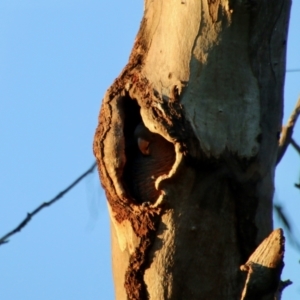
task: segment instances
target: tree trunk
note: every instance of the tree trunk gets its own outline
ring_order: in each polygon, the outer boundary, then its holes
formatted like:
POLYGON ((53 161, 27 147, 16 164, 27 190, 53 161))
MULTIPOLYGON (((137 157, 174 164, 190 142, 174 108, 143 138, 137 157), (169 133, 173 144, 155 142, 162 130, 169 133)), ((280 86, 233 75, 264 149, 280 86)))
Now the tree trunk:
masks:
POLYGON ((128 64, 106 93, 101 108, 94 144, 94 149, 102 184, 106 192, 111 220, 113 269, 116 299, 190 299, 275 299, 283 264, 284 238, 281 230, 272 231, 272 202, 279 136, 282 118, 286 44, 290 5, 290 0, 202 0, 154 1, 146 0, 144 15, 128 64))

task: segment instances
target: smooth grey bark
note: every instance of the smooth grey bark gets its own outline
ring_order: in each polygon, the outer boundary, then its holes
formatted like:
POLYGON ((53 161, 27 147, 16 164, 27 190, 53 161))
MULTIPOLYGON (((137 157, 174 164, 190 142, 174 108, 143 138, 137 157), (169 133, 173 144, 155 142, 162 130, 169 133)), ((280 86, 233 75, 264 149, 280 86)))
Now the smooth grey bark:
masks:
POLYGON ((290 1, 195 0, 161 1, 146 0, 143 19, 128 64, 107 92, 103 100, 94 145, 101 181, 106 191, 111 219, 113 268, 117 299, 274 299, 283 265, 284 240, 282 230, 272 232, 272 203, 279 134, 281 127, 286 46, 290 1), (253 273, 259 274, 262 286, 253 285, 253 273), (256 255, 262 248, 269 245, 258 260, 256 255))

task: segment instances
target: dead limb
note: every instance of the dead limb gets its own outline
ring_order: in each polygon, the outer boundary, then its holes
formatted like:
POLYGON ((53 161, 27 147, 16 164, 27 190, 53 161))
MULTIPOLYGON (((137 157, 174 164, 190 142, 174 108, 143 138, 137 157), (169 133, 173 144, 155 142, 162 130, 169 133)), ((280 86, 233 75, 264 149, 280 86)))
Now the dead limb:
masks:
POLYGON ((282 269, 284 265, 283 261, 284 255, 284 247, 285 241, 282 229, 276 229, 265 239, 261 243, 256 249, 245 264, 240 267, 241 271, 247 272, 247 276, 241 298, 241 300, 253 300, 260 299, 269 300, 274 299, 274 297, 280 287, 280 277, 282 269))
POLYGON ((299 98, 293 111, 287 123, 287 125, 282 127, 281 136, 280 136, 278 152, 277 159, 277 164, 280 162, 285 153, 288 146, 292 141, 292 136, 295 124, 300 113, 300 98, 299 98))

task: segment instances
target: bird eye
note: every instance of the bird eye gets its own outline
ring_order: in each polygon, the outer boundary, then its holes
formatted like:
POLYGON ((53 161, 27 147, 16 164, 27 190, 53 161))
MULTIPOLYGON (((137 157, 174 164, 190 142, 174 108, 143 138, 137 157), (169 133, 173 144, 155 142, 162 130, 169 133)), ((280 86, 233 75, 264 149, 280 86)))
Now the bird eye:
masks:
POLYGON ((142 138, 138 138, 138 146, 139 148, 142 153, 142 154, 146 155, 150 155, 150 146, 149 148, 150 142, 142 138))

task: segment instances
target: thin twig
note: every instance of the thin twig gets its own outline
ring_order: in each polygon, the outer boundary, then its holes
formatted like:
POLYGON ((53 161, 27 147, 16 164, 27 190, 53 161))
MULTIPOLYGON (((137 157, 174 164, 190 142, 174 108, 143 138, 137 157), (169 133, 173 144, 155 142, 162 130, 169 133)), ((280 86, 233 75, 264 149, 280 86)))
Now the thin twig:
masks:
POLYGON ((27 215, 21 223, 14 229, 6 234, 1 238, 0 239, 0 247, 3 243, 4 244, 9 242, 8 238, 20 231, 27 225, 34 215, 35 215, 40 211, 46 207, 50 206, 61 198, 75 186, 85 177, 89 174, 93 172, 96 166, 96 163, 93 163, 91 167, 85 172, 80 176, 71 184, 65 189, 52 199, 48 201, 43 203, 30 213, 27 213, 27 215))
MULTIPOLYGON (((297 152, 300 156, 300 147, 297 143, 292 137, 291 139, 291 144, 297 152)), ((300 183, 296 183, 294 184, 296 188, 300 189, 300 183)))
POLYGON ((288 238, 291 244, 299 251, 300 251, 300 243, 298 239, 297 240, 297 236, 293 231, 293 226, 291 225, 289 217, 288 217, 284 211, 284 210, 281 205, 277 204, 274 204, 273 207, 276 213, 279 220, 282 224, 284 228, 288 238))
POLYGON ((279 146, 277 158, 277 164, 280 162, 285 153, 287 148, 291 141, 294 127, 296 123, 298 117, 300 113, 300 98, 299 98, 293 111, 288 121, 286 126, 283 126, 281 133, 281 136, 279 142, 279 146))
POLYGON ((285 71, 287 72, 300 72, 300 69, 289 69, 287 70, 285 71))
POLYGON ((297 143, 292 137, 291 140, 291 144, 298 153, 300 156, 300 147, 297 143))

